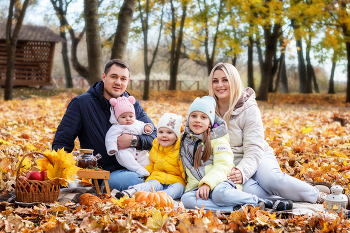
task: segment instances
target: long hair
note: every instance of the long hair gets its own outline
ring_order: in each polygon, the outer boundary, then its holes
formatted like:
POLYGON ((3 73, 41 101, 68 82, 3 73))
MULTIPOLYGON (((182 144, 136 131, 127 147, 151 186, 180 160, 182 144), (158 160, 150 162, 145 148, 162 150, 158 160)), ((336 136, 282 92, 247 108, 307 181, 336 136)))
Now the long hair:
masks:
POLYGON ((211 152, 211 146, 210 133, 211 129, 209 127, 207 130, 203 132, 202 140, 202 144, 199 145, 194 156, 194 169, 198 169, 201 163, 201 160, 206 161, 210 158, 211 152), (202 149, 204 143, 204 147, 203 154, 202 156, 202 149))
POLYGON ((244 88, 239 74, 237 70, 232 64, 228 63, 217 63, 213 68, 209 76, 209 95, 213 97, 216 101, 216 114, 224 119, 224 120, 228 126, 229 124, 230 117, 238 101, 241 97, 243 93, 244 88), (213 79, 214 72, 217 70, 222 70, 225 74, 228 80, 230 88, 230 92, 229 107, 228 111, 224 113, 223 118, 221 115, 219 112, 219 104, 220 104, 218 99, 215 95, 212 87, 213 79))

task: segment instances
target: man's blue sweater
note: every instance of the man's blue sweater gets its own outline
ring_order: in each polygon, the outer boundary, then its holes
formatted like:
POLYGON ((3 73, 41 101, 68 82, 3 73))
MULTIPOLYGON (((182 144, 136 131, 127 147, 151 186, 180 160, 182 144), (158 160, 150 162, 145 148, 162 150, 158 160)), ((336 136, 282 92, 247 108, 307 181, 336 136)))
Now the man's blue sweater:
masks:
MULTIPOLYGON (((88 92, 74 98, 72 100, 69 104, 60 124, 57 129, 54 140, 52 145, 52 149, 57 150, 63 148, 65 151, 70 152, 74 149, 74 141, 78 136, 80 143, 80 147, 84 149, 93 149, 95 155, 99 152, 102 156, 97 165, 111 172, 125 168, 119 164, 114 156, 108 156, 105 146, 105 136, 111 125, 109 121, 111 113, 110 112, 110 103, 103 95, 104 83, 101 81, 92 85, 88 92)), ((139 140, 137 150, 151 150, 153 140, 156 136, 156 129, 154 132, 150 135, 138 135, 139 140)), ((136 119, 146 123, 153 123, 144 110, 138 100, 134 104, 136 119)), ((129 97, 129 93, 125 91, 121 96, 129 97)))

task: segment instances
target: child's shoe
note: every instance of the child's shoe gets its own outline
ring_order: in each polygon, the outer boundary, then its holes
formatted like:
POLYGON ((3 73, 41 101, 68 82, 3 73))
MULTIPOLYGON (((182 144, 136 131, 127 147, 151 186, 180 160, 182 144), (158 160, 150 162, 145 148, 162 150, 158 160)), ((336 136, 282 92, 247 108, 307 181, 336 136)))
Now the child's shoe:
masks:
POLYGON ((259 202, 264 202, 266 208, 272 209, 277 211, 290 210, 293 208, 293 202, 290 200, 272 200, 259 198, 259 202))
POLYGON ((117 192, 113 193, 111 191, 111 195, 115 196, 118 200, 119 199, 125 196, 126 195, 130 198, 132 197, 135 192, 136 194, 136 190, 134 189, 129 189, 127 190, 121 191, 121 192, 117 190, 117 192))

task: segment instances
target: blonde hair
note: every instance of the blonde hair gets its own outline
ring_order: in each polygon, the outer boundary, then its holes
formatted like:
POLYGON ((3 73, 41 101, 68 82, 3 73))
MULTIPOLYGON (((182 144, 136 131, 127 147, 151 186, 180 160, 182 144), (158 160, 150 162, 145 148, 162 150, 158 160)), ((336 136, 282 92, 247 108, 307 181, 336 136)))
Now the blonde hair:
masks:
POLYGON ((215 110, 217 115, 221 117, 221 115, 219 112, 219 101, 217 97, 215 95, 212 86, 214 72, 217 70, 222 70, 225 74, 228 80, 230 88, 229 108, 224 114, 222 118, 223 118, 225 122, 226 122, 228 126, 229 124, 230 117, 238 101, 241 97, 243 93, 244 88, 239 74, 238 71, 232 64, 228 63, 217 63, 213 68, 209 76, 209 96, 215 97, 214 98, 216 102, 216 108, 215 110))

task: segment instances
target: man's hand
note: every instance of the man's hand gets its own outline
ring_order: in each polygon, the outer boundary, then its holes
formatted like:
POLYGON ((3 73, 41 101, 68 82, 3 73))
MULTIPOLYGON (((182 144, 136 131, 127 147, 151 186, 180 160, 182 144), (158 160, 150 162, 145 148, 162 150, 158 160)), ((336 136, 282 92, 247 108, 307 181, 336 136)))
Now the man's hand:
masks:
POLYGON ((232 167, 231 173, 228 174, 228 179, 232 181, 237 184, 242 184, 243 182, 243 178, 242 174, 240 170, 234 167, 233 169, 232 167))
POLYGON ((119 136, 117 140, 118 150, 122 150, 130 147, 131 145, 132 135, 130 134, 124 134, 123 132, 123 134, 119 136))
POLYGON ((144 129, 146 131, 144 132, 150 133, 152 130, 152 126, 150 125, 146 125, 144 129))
POLYGON ((210 188, 210 186, 206 184, 204 184, 197 190, 196 194, 196 198, 199 199, 200 196, 203 200, 207 200, 209 196, 210 188))

